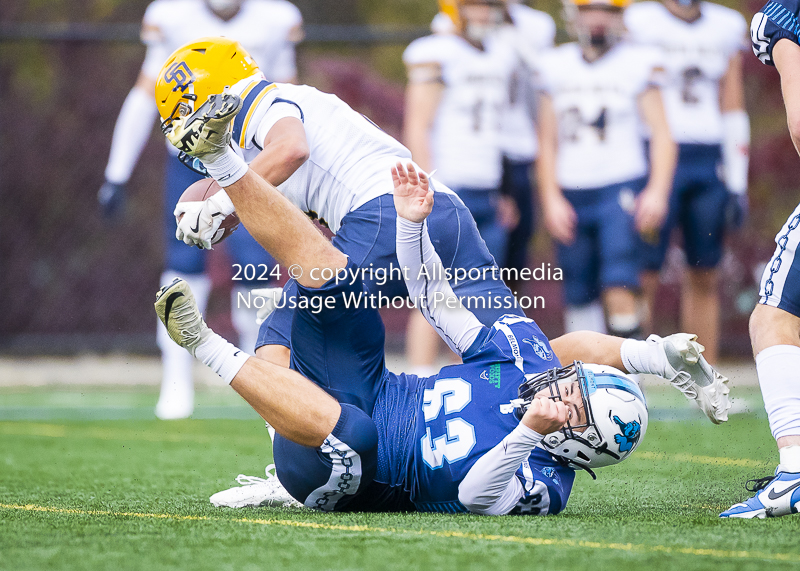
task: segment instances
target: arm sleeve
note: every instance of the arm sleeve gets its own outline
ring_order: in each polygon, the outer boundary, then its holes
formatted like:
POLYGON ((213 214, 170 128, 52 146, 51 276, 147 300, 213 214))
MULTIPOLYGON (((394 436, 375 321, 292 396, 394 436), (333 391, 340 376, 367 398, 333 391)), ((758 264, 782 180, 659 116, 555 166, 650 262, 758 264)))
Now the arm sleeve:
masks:
POLYGON ((426 319, 437 331, 451 349, 460 355, 467 351, 483 329, 483 325, 470 311, 462 306, 446 278, 443 265, 431 242, 427 228, 427 223, 414 223, 397 216, 396 242, 397 258, 403 271, 409 294, 426 319))
POLYGON ((124 102, 114 129, 109 159, 105 172, 105 177, 108 181, 119 184, 123 184, 127 182, 140 155, 149 138, 154 120, 157 115, 157 110, 153 96, 134 86, 124 102))
POLYGON ((536 445, 542 440, 543 436, 520 423, 516 428, 497 445, 479 459, 471 468, 459 486, 459 501, 472 512, 484 515, 503 515, 512 511, 525 494, 525 490, 521 481, 517 478, 516 473, 536 445))

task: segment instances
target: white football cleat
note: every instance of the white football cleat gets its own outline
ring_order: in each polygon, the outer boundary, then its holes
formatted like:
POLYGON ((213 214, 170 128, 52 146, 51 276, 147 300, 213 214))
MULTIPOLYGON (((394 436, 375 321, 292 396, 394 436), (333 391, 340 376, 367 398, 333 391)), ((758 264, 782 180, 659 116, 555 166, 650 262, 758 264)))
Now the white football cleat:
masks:
POLYGON ((155 410, 156 417, 162 420, 175 420, 188 418, 192 415, 194 408, 194 390, 193 385, 185 386, 184 382, 170 382, 168 381, 163 383, 155 410))
POLYGON ((159 289, 154 306, 158 316, 164 325, 171 339, 194 355, 197 347, 209 338, 213 333, 203 320, 192 292, 186 281, 177 277, 172 283, 159 289))
POLYGON ((224 152, 231 139, 231 123, 242 107, 243 103, 241 98, 234 94, 226 92, 220 94, 210 95, 207 100, 194 113, 189 116, 167 121, 162 126, 162 130, 167 138, 178 150, 201 160, 218 155, 224 152))
POLYGON ((236 479, 240 486, 219 492, 210 497, 210 502, 216 507, 229 507, 233 508, 254 507, 289 507, 304 508, 305 506, 291 497, 274 473, 275 465, 271 464, 265 470, 266 478, 252 477, 240 474, 236 479))
POLYGON ((731 405, 728 395, 730 391, 727 378, 711 367, 702 355, 704 347, 696 341, 697 336, 685 333, 677 333, 664 338, 652 334, 646 341, 659 344, 665 353, 668 365, 665 376, 668 381, 685 395, 687 399, 696 401, 698 405, 713 423, 719 424, 728 420, 728 411, 731 405))
POLYGON ((736 504, 721 514, 721 518, 763 519, 769 517, 778 517, 797 513, 800 508, 800 473, 783 472, 779 466, 774 477, 761 478, 748 481, 746 487, 749 491, 757 494, 743 503, 736 504))

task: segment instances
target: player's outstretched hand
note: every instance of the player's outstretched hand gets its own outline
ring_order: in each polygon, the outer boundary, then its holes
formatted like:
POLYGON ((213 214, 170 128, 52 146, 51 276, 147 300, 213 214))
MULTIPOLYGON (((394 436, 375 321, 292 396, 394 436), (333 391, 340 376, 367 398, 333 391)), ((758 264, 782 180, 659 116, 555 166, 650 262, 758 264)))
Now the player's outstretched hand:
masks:
POLYGON ((423 222, 432 211, 434 198, 434 193, 429 187, 429 180, 426 174, 422 172, 417 173, 413 163, 408 163, 407 169, 399 161, 396 166, 392 168, 392 177, 394 185, 394 202, 398 215, 407 220, 418 223, 423 222))
POLYGON ((563 402, 554 400, 547 398, 535 398, 528 407, 521 421, 524 425, 542 435, 545 435, 561 429, 566 423, 568 419, 568 411, 567 407, 563 402))

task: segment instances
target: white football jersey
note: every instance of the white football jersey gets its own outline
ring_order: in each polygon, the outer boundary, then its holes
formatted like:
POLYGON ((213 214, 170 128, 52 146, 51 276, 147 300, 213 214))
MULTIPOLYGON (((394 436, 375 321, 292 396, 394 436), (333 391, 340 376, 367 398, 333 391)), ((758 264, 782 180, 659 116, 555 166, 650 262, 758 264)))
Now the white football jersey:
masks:
POLYGON ((719 82, 726 72, 732 57, 747 46, 747 23, 740 13, 717 4, 705 2, 701 3, 701 18, 690 23, 672 15, 661 2, 648 1, 633 4, 626 10, 625 21, 633 41, 640 44, 656 46, 664 51, 665 86, 662 91, 673 138, 680 143, 719 144, 724 136, 719 98, 719 82))
POLYGON ((299 38, 293 37, 302 23, 300 12, 294 5, 285 0, 245 0, 236 16, 226 22, 214 14, 203 0, 156 0, 147 7, 143 21, 141 40, 148 48, 142 71, 145 76, 155 79, 167 58, 182 45, 197 39, 210 36, 222 36, 238 40, 250 54, 266 76, 275 81, 288 81, 296 76, 294 52, 294 43, 299 38))
MULTIPOLYGON (((534 161, 538 152, 538 142, 531 111, 535 106, 535 91, 531 70, 525 63, 519 62, 512 74, 509 87, 509 99, 502 121, 501 148, 504 155, 516 161, 525 162, 534 161)), ((518 47, 525 50, 531 55, 535 55, 553 47, 557 27, 552 17, 545 13, 531 8, 523 4, 509 3, 508 9, 513 21, 513 28, 519 40, 518 47)))
POLYGON ((241 96, 244 103, 233 123, 232 141, 247 162, 251 162, 261 151, 266 135, 278 120, 287 117, 295 117, 303 122, 310 152, 309 159, 278 188, 290 201, 304 212, 326 224, 334 233, 338 232, 343 216, 376 197, 393 192, 391 168, 399 160, 405 163, 411 159, 411 154, 405 147, 361 114, 355 111, 334 95, 323 93, 310 86, 271 83, 258 74, 236 84, 231 90, 241 96))
POLYGON ((503 109, 508 99, 508 87, 515 60, 512 46, 496 38, 487 39, 484 50, 478 49, 459 36, 452 34, 435 34, 414 41, 405 50, 403 58, 406 65, 438 64, 441 68, 444 89, 431 133, 430 144, 432 167, 437 170, 437 178, 449 186, 455 188, 499 188, 502 175, 500 133, 503 109))
POLYGON ((565 189, 590 189, 623 182, 645 176, 648 170, 640 129, 639 96, 654 83, 660 64, 659 51, 622 42, 592 64, 585 60, 578 44, 572 43, 561 46, 542 56, 539 68, 540 87, 552 98, 558 124, 557 176, 559 185, 565 189))

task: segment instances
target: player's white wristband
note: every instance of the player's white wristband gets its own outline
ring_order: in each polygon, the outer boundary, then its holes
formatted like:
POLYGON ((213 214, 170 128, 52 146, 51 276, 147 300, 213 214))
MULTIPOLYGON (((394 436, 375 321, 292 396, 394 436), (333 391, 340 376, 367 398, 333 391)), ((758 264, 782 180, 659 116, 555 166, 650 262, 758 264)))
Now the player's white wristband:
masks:
POLYGON ((748 186, 749 151, 750 141, 750 122, 746 111, 742 110, 728 111, 722 115, 723 123, 723 161, 726 187, 735 194, 745 194, 748 186))
POLYGON ((232 147, 227 147, 225 152, 217 157, 206 157, 202 159, 204 164, 207 169, 209 174, 217 181, 220 186, 225 187, 232 185, 243 177, 248 172, 248 166, 242 158, 233 151, 232 147))

